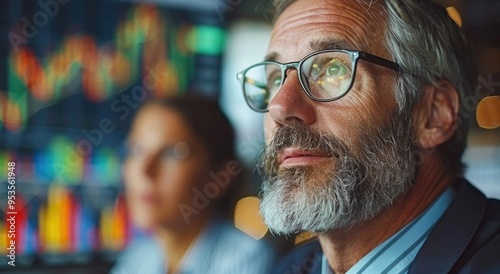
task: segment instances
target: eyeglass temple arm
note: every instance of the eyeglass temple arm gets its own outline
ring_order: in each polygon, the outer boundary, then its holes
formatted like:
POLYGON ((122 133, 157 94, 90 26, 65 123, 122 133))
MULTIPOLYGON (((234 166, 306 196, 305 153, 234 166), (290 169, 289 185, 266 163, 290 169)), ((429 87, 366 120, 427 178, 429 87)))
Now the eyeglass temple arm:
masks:
POLYGON ((365 52, 359 52, 360 56, 360 58, 375 64, 388 68, 392 69, 398 72, 403 72, 398 64, 394 62, 365 52))

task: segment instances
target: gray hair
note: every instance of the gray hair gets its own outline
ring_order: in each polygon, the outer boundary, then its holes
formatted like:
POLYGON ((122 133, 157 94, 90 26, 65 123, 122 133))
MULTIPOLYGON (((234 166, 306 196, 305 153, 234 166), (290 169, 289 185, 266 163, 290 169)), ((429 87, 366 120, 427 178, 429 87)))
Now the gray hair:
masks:
MULTIPOLYGON (((400 112, 410 112, 412 108, 420 99, 426 86, 432 85, 439 88, 439 80, 445 79, 450 81, 457 90, 460 97, 459 119, 456 132, 451 139, 438 148, 443 155, 447 165, 452 171, 462 174, 464 166, 461 159, 466 146, 469 123, 469 119, 475 108, 467 108, 464 103, 473 92, 477 77, 474 60, 470 47, 460 29, 453 20, 449 17, 445 8, 429 0, 384 0, 382 5, 387 16, 385 37, 388 51, 395 62, 401 66, 403 73, 399 74, 395 90, 395 96, 400 112)), ((274 0, 273 23, 283 11, 297 0, 274 0)), ((370 5, 377 4, 375 0, 358 0, 358 2, 370 5)))

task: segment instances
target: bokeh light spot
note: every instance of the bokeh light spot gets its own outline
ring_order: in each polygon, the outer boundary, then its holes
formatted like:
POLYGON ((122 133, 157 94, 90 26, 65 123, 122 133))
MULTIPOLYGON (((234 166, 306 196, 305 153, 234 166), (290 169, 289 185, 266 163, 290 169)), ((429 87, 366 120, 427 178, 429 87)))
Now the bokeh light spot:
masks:
POLYGON ((261 216, 259 212, 259 201, 258 197, 253 196, 249 196, 239 200, 236 205, 234 214, 235 218, 235 227, 247 234, 255 239, 260 239, 264 237, 268 230, 267 226, 265 225, 261 216))
POLYGON ((456 24, 460 27, 462 26, 462 19, 460 14, 457 9, 453 6, 451 6, 446 8, 449 16, 454 20, 456 24))
POLYGON ((494 129, 500 126, 500 96, 488 96, 481 100, 477 106, 476 115, 476 119, 480 127, 486 129, 494 129))

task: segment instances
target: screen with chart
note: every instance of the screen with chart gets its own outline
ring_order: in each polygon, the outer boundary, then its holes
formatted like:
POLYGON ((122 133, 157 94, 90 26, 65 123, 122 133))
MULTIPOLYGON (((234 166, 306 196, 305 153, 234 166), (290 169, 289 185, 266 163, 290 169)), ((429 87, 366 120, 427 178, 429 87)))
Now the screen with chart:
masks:
POLYGON ((20 265, 45 264, 87 263, 96 259, 111 260, 127 243, 135 232, 129 223, 122 193, 121 165, 124 154, 124 141, 132 118, 139 105, 147 99, 166 97, 192 90, 214 98, 219 94, 221 57, 227 32, 216 11, 210 12, 168 5, 168 2, 143 4, 136 2, 96 0, 55 0, 49 1, 7 0, 0 2, 0 213, 0 260, 5 260, 11 251, 9 231, 15 234, 15 247, 16 263, 20 265), (11 230, 9 218, 15 214, 15 229, 11 230))

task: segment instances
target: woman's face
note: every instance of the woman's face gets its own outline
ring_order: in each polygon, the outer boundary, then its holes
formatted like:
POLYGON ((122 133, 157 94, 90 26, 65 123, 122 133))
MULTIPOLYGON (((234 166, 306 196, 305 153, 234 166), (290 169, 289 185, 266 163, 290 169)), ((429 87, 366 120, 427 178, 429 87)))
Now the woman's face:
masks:
MULTIPOLYGON (((181 227, 188 224, 180 208, 195 208, 193 201, 196 189, 202 189, 202 185, 207 181, 210 170, 209 156, 207 150, 190 129, 181 115, 174 110, 157 105, 148 105, 139 112, 132 126, 128 140, 128 146, 129 152, 123 170, 127 203, 131 214, 132 220, 137 226, 143 229, 154 229, 158 227, 181 227)), ((192 219, 204 215, 205 209, 200 210, 199 214, 188 216, 192 219)))

